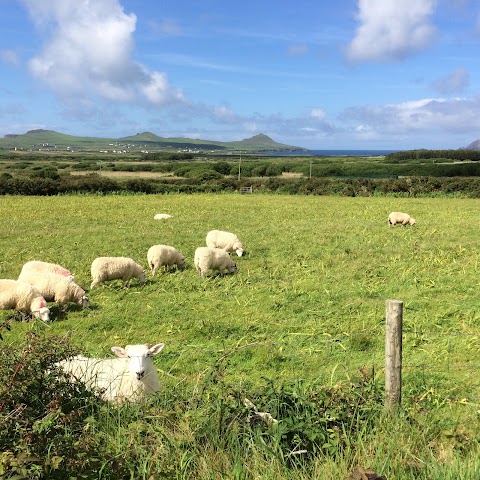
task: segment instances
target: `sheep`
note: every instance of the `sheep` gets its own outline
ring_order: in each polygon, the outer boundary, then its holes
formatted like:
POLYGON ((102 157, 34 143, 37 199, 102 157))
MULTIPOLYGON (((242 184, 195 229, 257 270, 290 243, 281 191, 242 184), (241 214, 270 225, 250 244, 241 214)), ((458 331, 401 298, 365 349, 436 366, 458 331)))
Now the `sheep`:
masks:
POLYGON ((236 270, 236 265, 232 260, 229 255, 224 249, 205 247, 198 247, 195 252, 194 257, 194 261, 195 267, 202 279, 204 278, 206 271, 218 271, 221 273, 226 270, 230 273, 234 273, 236 270))
POLYGON ((214 248, 219 248, 223 249, 228 252, 236 252, 238 256, 242 256, 243 252, 244 252, 242 243, 234 233, 224 231, 216 230, 212 230, 207 233, 206 239, 206 243, 207 247, 214 248))
POLYGON ((154 245, 149 248, 147 254, 147 258, 148 264, 151 268, 152 276, 154 276, 156 272, 159 267, 164 266, 166 271, 168 267, 175 265, 179 269, 183 269, 185 265, 185 257, 172 246, 164 245, 154 245))
POLYGON ((20 275, 25 272, 42 273, 55 273, 64 276, 74 278, 71 272, 67 269, 60 265, 52 263, 41 261, 37 261, 33 260, 25 263, 22 268, 20 275))
POLYGON ((172 215, 168 214, 162 214, 158 213, 160 214, 155 214, 154 217, 155 220, 166 219, 172 218, 172 215))
POLYGON ((388 222, 390 227, 398 223, 402 224, 404 226, 408 225, 406 224, 414 225, 416 224, 416 220, 406 213, 400 212, 391 212, 388 217, 388 222))
POLYGON ((148 344, 128 345, 124 348, 114 346, 110 349, 119 358, 92 358, 79 355, 56 363, 55 366, 68 375, 75 381, 79 381, 85 384, 86 388, 94 392, 104 400, 119 403, 139 400, 160 390, 158 372, 153 363, 151 357, 158 354, 165 346, 162 342, 152 347, 148 344))
POLYGON ((28 283, 22 281, 10 279, 0 279, 0 309, 4 310, 13 309, 33 314, 33 316, 46 322, 50 320, 50 312, 45 299, 38 290, 28 283))
POLYGON ((35 287, 47 301, 54 301, 60 306, 65 305, 71 302, 78 304, 85 308, 90 306, 88 297, 84 289, 75 283, 71 278, 53 273, 34 273, 26 271, 20 274, 18 279, 29 283, 35 287))
POLYGON ((146 281, 146 276, 144 268, 133 260, 133 259, 125 257, 97 257, 92 263, 91 268, 92 282, 90 287, 90 291, 95 286, 105 281, 119 279, 123 280, 123 287, 127 286, 132 278, 137 278, 142 285, 146 281))

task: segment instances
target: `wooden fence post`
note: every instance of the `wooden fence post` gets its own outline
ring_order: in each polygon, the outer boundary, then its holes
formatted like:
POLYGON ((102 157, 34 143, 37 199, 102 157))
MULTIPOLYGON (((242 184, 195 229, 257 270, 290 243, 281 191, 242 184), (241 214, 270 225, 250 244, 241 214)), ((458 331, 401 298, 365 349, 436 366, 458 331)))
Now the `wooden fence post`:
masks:
POLYGON ((386 333, 385 356, 385 389, 386 395, 385 404, 385 408, 390 411, 401 403, 401 385, 402 363, 402 331, 403 309, 403 302, 398 300, 386 300, 386 333))

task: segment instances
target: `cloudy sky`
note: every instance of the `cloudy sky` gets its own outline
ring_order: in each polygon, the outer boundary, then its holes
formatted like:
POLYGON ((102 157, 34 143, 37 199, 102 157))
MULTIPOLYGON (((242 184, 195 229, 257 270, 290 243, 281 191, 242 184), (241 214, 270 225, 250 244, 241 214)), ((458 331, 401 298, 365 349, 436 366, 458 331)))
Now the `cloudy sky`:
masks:
POLYGON ((226 141, 240 140, 263 132, 278 142, 314 149, 370 149, 461 148, 480 136, 480 2, 472 0, 302 0, 295 2, 264 0, 243 0, 239 3, 222 0, 183 1, 177 0, 0 0, 0 136, 41 128, 72 135, 118 137, 149 131, 163 137, 184 137, 226 141))

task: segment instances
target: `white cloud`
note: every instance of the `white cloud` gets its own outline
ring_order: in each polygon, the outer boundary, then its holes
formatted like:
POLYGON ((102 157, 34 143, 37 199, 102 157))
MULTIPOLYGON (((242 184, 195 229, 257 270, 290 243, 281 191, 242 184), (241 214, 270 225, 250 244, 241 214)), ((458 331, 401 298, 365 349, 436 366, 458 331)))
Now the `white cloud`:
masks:
POLYGON ((100 1, 88 0, 23 0, 32 17, 45 36, 45 43, 41 52, 29 61, 29 65, 32 73, 43 81, 57 94, 63 97, 78 97, 79 101, 84 97, 95 95, 111 101, 128 102, 136 101, 157 106, 186 101, 181 92, 169 85, 166 75, 160 72, 153 72, 132 59, 134 48, 133 36, 136 26, 136 15, 126 14, 117 0, 104 0, 100 1))
POLYGON ((339 118, 343 121, 350 122, 357 125, 361 125, 363 129, 368 128, 385 135, 428 133, 433 137, 442 133, 477 132, 480 128, 480 118, 478 114, 480 107, 480 98, 467 99, 459 98, 450 99, 439 98, 435 99, 424 99, 380 106, 351 107, 343 112, 339 118))
POLYGON ((464 90, 468 86, 469 82, 469 75, 467 71, 463 68, 459 68, 446 76, 439 79, 432 83, 432 88, 442 94, 448 94, 460 92, 464 90))
POLYGON ((326 113, 320 108, 313 108, 310 113, 311 118, 319 120, 324 120, 326 117, 326 113))
POLYGON ((384 61, 399 60, 416 51, 424 48, 431 42, 436 30, 430 19, 436 7, 437 0, 358 0, 358 19, 360 24, 353 39, 347 49, 347 57, 352 61, 384 61))

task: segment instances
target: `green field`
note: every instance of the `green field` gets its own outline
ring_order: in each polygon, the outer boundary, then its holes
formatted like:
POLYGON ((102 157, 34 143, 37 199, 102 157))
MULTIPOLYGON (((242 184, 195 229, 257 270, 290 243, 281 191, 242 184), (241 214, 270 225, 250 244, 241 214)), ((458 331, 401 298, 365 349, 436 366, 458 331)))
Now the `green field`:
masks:
MULTIPOLYGON (((128 256, 147 267, 146 252, 152 244, 174 245, 188 260, 185 271, 147 275, 147 283, 140 287, 135 279, 127 290, 114 281, 89 291, 92 308, 83 311, 73 307, 62 313, 53 305, 53 323, 10 321, 11 331, 2 330, 4 350, 20 348, 28 332, 50 336, 68 335, 75 348, 88 355, 108 356, 112 345, 165 342, 165 349, 153 359, 160 372, 165 397, 191 392, 222 362, 222 382, 250 396, 266 385, 292 385, 299 381, 333 388, 360 379, 359 369, 367 368, 378 388, 382 388, 384 372, 385 300, 394 298, 404 301, 403 371, 403 406, 409 421, 401 415, 382 430, 357 433, 357 443, 332 460, 320 456, 303 470, 287 473, 255 455, 243 473, 233 473, 238 466, 232 458, 210 469, 194 455, 187 473, 154 474, 154 478, 344 478, 356 464, 373 465, 390 480, 412 478, 478 478, 480 465, 473 454, 478 446, 480 319, 478 296, 480 257, 478 233, 478 203, 476 199, 296 196, 276 195, 137 195, 37 197, 5 196, 0 201, 0 278, 16 278, 24 262, 35 259, 59 263, 73 271, 77 282, 88 290, 91 281, 90 264, 96 256, 128 256), (214 228, 233 231, 241 238, 248 255, 237 259, 238 274, 201 280, 193 267, 194 249, 204 244, 207 231, 214 228), (407 211, 418 220, 414 227, 388 227, 387 216, 391 210, 407 211), (170 213, 174 218, 161 222, 153 219, 155 213, 170 213), (424 445, 420 437, 421 425, 428 425, 424 445), (388 437, 394 430, 399 437, 388 437)), ((11 317, 11 312, 1 312, 0 324, 11 317)), ((206 464, 215 452, 205 452, 206 464)), ((130 478, 144 478, 138 472, 130 478)))

